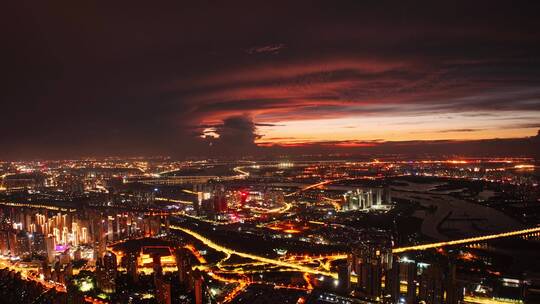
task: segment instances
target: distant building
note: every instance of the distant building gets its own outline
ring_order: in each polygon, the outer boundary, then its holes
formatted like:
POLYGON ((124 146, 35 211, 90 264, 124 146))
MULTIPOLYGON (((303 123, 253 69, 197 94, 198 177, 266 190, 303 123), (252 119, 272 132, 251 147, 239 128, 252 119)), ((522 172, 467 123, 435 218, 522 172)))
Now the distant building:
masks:
POLYGON ((55 248, 55 241, 53 236, 49 236, 45 237, 45 243, 46 257, 46 261, 50 264, 52 264, 54 262, 56 253, 55 248))
POLYGON ((383 209, 388 208, 391 204, 391 196, 389 188, 359 188, 355 190, 349 191, 343 195, 343 199, 341 205, 341 210, 344 211, 360 210, 379 209, 383 209))

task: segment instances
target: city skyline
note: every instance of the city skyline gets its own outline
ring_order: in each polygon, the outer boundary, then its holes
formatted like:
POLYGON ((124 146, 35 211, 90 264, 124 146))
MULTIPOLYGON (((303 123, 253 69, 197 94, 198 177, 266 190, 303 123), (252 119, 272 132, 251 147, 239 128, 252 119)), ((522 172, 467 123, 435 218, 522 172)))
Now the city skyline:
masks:
POLYGON ((226 1, 17 1, 6 3, 1 20, 0 161, 0 304, 540 304, 540 5, 539 1, 372 1, 368 0, 226 1))

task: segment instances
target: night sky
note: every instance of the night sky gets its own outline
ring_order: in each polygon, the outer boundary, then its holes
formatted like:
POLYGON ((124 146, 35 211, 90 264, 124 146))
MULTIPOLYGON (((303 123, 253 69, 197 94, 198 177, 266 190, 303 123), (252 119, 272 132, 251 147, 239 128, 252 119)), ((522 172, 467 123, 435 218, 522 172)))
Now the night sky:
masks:
POLYGON ((537 1, 438 1, 424 2, 402 1, 158 1, 32 1, 16 0, 4 6, 0 25, 2 76, 0 132, 0 159, 47 158, 115 155, 171 155, 176 156, 319 151, 357 151, 396 152, 398 146, 411 153, 427 146, 437 146, 440 151, 470 152, 487 151, 525 153, 531 146, 524 142, 537 141, 540 124, 540 8, 537 1))

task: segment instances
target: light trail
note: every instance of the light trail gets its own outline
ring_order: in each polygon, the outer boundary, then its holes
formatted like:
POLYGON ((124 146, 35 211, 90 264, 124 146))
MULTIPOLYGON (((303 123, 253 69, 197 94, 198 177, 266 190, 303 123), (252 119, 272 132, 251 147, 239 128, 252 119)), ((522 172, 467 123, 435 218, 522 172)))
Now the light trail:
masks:
POLYGON ((456 240, 443 242, 439 242, 420 245, 411 246, 407 247, 402 247, 394 248, 392 251, 394 254, 409 251, 417 251, 430 249, 448 246, 456 245, 460 245, 470 243, 482 242, 484 241, 515 236, 533 233, 540 232, 540 227, 532 228, 514 231, 482 236, 478 237, 474 237, 456 240))
POLYGON ((241 293, 246 287, 250 285, 250 282, 243 280, 242 280, 238 282, 239 285, 228 294, 220 304, 229 303, 241 293))
MULTIPOLYGON (((358 180, 363 179, 372 180, 381 178, 383 177, 347 177, 345 178, 340 178, 331 180, 327 180, 313 184, 304 187, 294 192, 284 195, 285 197, 289 197, 300 193, 301 192, 311 189, 319 187, 325 185, 337 182, 345 181, 350 180, 358 180)), ((395 177, 401 175, 392 175, 395 177)))
POLYGON ((155 200, 158 201, 162 201, 175 203, 188 204, 193 204, 193 202, 189 201, 179 200, 168 198, 160 197, 156 197, 155 200))
POLYGON ((258 207, 252 207, 251 210, 255 212, 262 213, 285 213, 289 211, 292 207, 292 204, 290 203, 285 203, 283 206, 274 208, 272 209, 266 209, 258 207))
POLYGON ((206 264, 207 262, 206 260, 200 253, 193 245, 185 245, 184 248, 185 248, 191 252, 195 257, 198 261, 198 262, 202 264, 206 264))
POLYGON ((248 172, 242 169, 246 167, 236 167, 232 169, 234 170, 233 171, 240 173, 241 177, 247 177, 251 174, 248 172))
POLYGON ((199 193, 200 192, 195 192, 191 190, 186 189, 182 189, 182 191, 189 194, 198 195, 199 193))
POLYGON ((304 273, 303 277, 306 282, 307 286, 305 287, 309 290, 313 290, 314 289, 312 284, 311 283, 311 279, 308 273, 304 273))
POLYGON ((340 180, 328 180, 314 184, 312 184, 300 189, 299 190, 292 193, 286 194, 285 197, 289 197, 297 194, 304 191, 321 186, 335 182, 340 180))
POLYGON ((521 300, 509 300, 503 299, 487 298, 471 296, 464 296, 464 300, 466 303, 477 304, 521 304, 524 302, 521 300))
POLYGON ((328 276, 335 278, 337 278, 337 273, 321 271, 308 267, 296 264, 269 258, 259 256, 243 252, 238 251, 228 248, 222 246, 217 244, 205 237, 194 231, 175 225, 171 225, 169 229, 179 230, 197 239, 207 246, 217 251, 223 252, 227 254, 236 255, 242 257, 269 264, 295 269, 307 273, 328 276))
POLYGON ((329 197, 324 197, 321 199, 328 201, 333 206, 336 211, 339 211, 341 209, 340 200, 328 198, 329 197))
POLYGON ((30 208, 43 209, 57 211, 70 212, 74 212, 78 210, 76 209, 66 208, 53 206, 49 205, 37 204, 19 203, 11 202, 0 202, 0 206, 1 205, 16 207, 26 207, 30 208))

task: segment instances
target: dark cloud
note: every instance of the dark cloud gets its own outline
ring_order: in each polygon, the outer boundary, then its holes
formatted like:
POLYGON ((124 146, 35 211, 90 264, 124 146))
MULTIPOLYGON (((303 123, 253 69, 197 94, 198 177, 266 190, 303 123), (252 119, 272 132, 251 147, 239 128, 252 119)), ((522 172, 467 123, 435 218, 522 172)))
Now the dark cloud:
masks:
MULTIPOLYGON (((462 112, 466 115, 500 115, 517 110, 531 112, 529 123, 540 114, 540 48, 538 3, 515 1, 465 1, 408 3, 391 1, 277 1, 268 2, 238 1, 224 3, 167 1, 157 4, 130 2, 76 2, 70 1, 38 2, 22 0, 6 3, 0 23, 2 35, 2 77, 0 131, 0 158, 39 157, 72 157, 88 155, 126 154, 133 155, 146 154, 201 155, 217 147, 232 147, 247 153, 258 150, 253 143, 259 137, 257 127, 272 127, 289 120, 343 117, 349 115, 407 115, 462 112), (209 148, 209 142, 200 140, 200 128, 214 128, 221 137, 209 148)), ((450 125, 448 129, 465 129, 458 125, 450 125)))
POLYGON ((255 123, 247 116, 234 116, 224 119, 222 123, 211 126, 213 133, 217 134, 217 137, 206 137, 205 139, 209 144, 212 147, 213 153, 224 155, 239 154, 249 154, 253 152, 256 147, 255 141, 261 137, 257 133, 257 128, 255 123))

